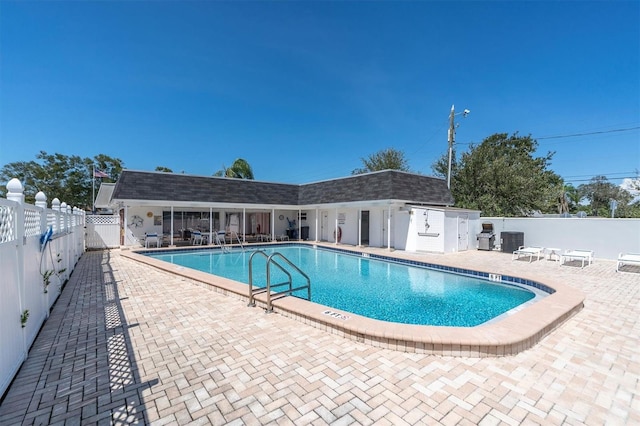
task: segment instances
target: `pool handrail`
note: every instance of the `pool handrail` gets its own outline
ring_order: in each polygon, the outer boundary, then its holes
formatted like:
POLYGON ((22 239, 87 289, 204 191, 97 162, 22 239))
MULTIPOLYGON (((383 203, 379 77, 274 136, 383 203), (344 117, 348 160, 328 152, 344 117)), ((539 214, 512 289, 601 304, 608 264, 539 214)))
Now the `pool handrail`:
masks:
POLYGON ((266 292, 267 294, 267 312, 272 312, 273 308, 272 301, 286 295, 290 295, 294 292, 300 290, 307 289, 307 298, 311 301, 310 277, 287 258, 279 252, 275 252, 268 256, 264 250, 256 250, 251 255, 249 259, 249 301, 247 306, 256 307, 255 299, 255 295, 266 292), (258 254, 266 258, 266 287, 254 290, 253 281, 253 257, 258 254), (293 276, 273 257, 278 257, 285 261, 288 265, 302 275, 306 279, 307 284, 299 287, 293 288, 293 276), (271 281, 270 265, 273 264, 288 276, 288 280, 284 282, 272 284, 271 281), (288 285, 290 289, 272 293, 270 289, 283 286, 288 285))
MULTIPOLYGON (((249 284, 248 282, 249 290, 249 301, 247 306, 252 307, 256 307, 255 299, 255 295, 266 292, 270 290, 269 282, 269 278, 267 278, 267 285, 263 288, 259 288, 254 291, 253 288, 253 258, 256 254, 260 254, 267 259, 267 265, 269 261, 269 257, 264 250, 256 250, 250 255, 249 262, 249 284)), ((289 284, 291 288, 291 284, 292 278, 289 272, 281 265, 274 261, 272 262, 279 267, 281 271, 285 273, 289 278, 289 284)), ((274 287, 282 285, 286 285, 288 283, 279 283, 281 284, 274 285, 274 287)))
POLYGON ((232 244, 233 242, 233 238, 235 234, 235 237, 243 251, 245 250, 245 248, 242 242, 239 237, 239 234, 235 231, 230 231, 230 239, 232 244))
POLYGON ((311 288, 310 279, 306 273, 305 273, 287 258, 279 252, 275 252, 268 257, 266 268, 267 268, 267 287, 266 291, 267 295, 267 312, 272 312, 273 310, 272 300, 275 298, 279 298, 285 295, 290 295, 294 292, 300 290, 307 289, 307 299, 311 301, 311 288), (289 288, 290 289, 274 293, 271 292, 271 287, 276 287, 287 284, 285 283, 279 283, 272 286, 270 282, 270 265, 273 263, 281 269, 284 270, 273 258, 276 256, 282 258, 287 264, 293 268, 305 278, 307 282, 306 286, 301 286, 296 288, 292 288, 292 278, 290 274, 285 271, 289 277, 289 288))

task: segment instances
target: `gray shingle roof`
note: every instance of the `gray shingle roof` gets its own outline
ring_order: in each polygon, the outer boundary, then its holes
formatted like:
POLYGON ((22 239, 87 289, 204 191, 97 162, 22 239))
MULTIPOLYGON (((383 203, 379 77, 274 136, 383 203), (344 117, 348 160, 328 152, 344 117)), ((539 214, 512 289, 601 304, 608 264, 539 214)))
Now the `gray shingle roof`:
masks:
POLYGON ((274 183, 259 181, 217 177, 209 177, 157 172, 148 172, 124 170, 117 181, 113 196, 113 200, 161 201, 248 204, 277 205, 306 205, 391 200, 438 205, 453 205, 453 198, 443 179, 392 170, 383 171, 300 185, 274 183))
POLYGON ((300 194, 300 204, 319 204, 364 201, 395 200, 436 205, 453 205, 453 198, 443 179, 403 172, 395 170, 384 170, 386 171, 375 172, 315 183, 301 185, 300 194))

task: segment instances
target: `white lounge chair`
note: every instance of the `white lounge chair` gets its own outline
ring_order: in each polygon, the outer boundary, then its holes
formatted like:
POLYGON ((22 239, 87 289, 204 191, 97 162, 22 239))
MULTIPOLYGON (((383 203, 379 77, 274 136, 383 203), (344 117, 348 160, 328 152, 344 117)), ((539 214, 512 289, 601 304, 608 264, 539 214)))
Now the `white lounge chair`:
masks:
POLYGON ((536 256, 539 261, 540 257, 544 255, 544 247, 534 247, 520 246, 519 249, 513 252, 512 260, 518 259, 522 256, 529 256, 529 262, 532 262, 533 257, 536 256))
POLYGON ((616 272, 620 272, 620 267, 626 264, 636 265, 640 266, 640 253, 620 253, 617 260, 616 272))
POLYGON ((591 264, 593 260, 593 251, 585 250, 568 250, 563 254, 561 256, 561 262, 560 260, 561 265, 565 264, 569 260, 580 260, 582 269, 585 265, 585 261, 587 261, 587 265, 591 264))

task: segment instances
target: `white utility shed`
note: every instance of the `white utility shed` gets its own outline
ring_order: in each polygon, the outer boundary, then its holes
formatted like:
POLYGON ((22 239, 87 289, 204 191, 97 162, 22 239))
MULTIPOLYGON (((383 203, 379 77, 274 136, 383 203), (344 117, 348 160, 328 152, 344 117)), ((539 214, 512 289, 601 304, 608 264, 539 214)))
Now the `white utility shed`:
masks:
POLYGON ((409 215, 409 220, 405 250, 413 252, 426 252, 447 253, 463 251, 478 248, 476 235, 481 227, 480 211, 461 209, 449 207, 411 206, 406 208, 409 215))

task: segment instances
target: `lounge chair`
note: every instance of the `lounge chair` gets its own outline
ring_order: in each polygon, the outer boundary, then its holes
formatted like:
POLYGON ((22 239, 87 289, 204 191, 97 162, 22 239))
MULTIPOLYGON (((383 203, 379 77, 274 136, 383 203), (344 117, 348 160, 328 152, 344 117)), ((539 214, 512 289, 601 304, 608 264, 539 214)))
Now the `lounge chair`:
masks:
POLYGON ((563 254, 561 256, 561 262, 560 260, 561 265, 565 264, 569 260, 580 260, 582 269, 585 265, 585 261, 587 261, 587 265, 591 264, 593 260, 593 251, 585 250, 568 250, 563 254))
POLYGON ((533 257, 536 256, 539 261, 540 257, 544 255, 544 247, 534 247, 520 246, 519 249, 513 252, 512 260, 518 259, 522 256, 529 256, 529 262, 532 262, 533 257))
POLYGON ((150 245, 154 245, 155 244, 157 248, 161 247, 162 241, 159 237, 157 233, 147 233, 145 237, 145 248, 149 248, 150 245))
POLYGON ((640 253, 620 253, 617 260, 616 272, 620 272, 620 267, 627 264, 636 265, 640 266, 640 253))

